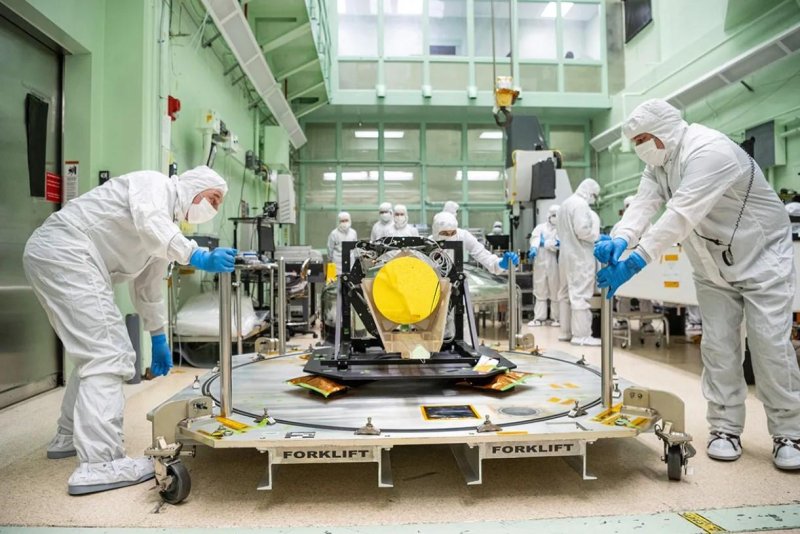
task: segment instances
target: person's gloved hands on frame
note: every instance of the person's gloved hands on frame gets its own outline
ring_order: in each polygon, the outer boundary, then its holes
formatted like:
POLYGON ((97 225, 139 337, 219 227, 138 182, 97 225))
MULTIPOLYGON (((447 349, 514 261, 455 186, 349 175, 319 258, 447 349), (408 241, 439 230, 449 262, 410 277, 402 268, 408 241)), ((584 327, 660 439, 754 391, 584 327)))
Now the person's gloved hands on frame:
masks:
POLYGON ((534 260, 536 257, 538 252, 537 247, 531 247, 528 252, 527 256, 529 260, 534 260))
POLYGON ((519 266, 519 255, 515 252, 508 251, 503 254, 501 261, 500 259, 499 266, 503 269, 508 269, 509 265, 509 260, 515 266, 519 266))
POLYGON ((604 264, 613 265, 617 264, 621 256, 628 246, 627 240, 617 237, 613 239, 606 235, 601 235, 599 239, 595 242, 594 255, 598 261, 604 264))
POLYGON ((151 336, 152 353, 151 370, 152 376, 164 376, 168 374, 173 365, 172 360, 172 354, 169 346, 167 342, 166 334, 159 334, 151 336))
POLYGON ((608 288, 609 290, 605 298, 610 299, 614 295, 618 288, 640 271, 646 266, 646 262, 637 252, 633 252, 623 261, 615 264, 606 266, 597 273, 597 280, 599 288, 608 288))
POLYGON ((217 273, 222 272, 233 272, 237 250, 233 248, 217 247, 213 251, 209 251, 198 249, 193 253, 190 259, 190 264, 195 267, 204 271, 217 273))

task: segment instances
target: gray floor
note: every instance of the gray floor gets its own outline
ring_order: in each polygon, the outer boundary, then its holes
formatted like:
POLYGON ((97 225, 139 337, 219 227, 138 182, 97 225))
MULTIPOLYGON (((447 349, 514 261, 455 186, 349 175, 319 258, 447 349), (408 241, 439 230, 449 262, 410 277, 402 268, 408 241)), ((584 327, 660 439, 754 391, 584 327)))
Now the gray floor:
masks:
MULTIPOLYGON (((53 461, 44 459, 46 445, 53 433, 62 391, 51 392, 0 412, 0 476, 4 482, 0 506, 0 524, 23 526, 168 527, 316 527, 306 532, 319 532, 322 525, 335 534, 371 531, 368 526, 407 525, 421 532, 450 532, 442 524, 474 532, 513 531, 511 525, 552 531, 624 531, 634 528, 632 522, 605 530, 596 525, 609 525, 610 517, 592 521, 593 516, 613 516, 615 521, 632 521, 662 513, 706 510, 711 515, 741 506, 796 505, 772 510, 728 511, 723 528, 739 531, 767 528, 797 528, 800 474, 779 472, 771 464, 771 443, 761 405, 751 394, 747 401, 748 419, 743 439, 745 454, 734 464, 714 462, 703 455, 706 427, 704 419, 705 404, 699 388, 699 347, 680 338, 668 348, 655 349, 651 342, 632 351, 614 350, 617 373, 641 385, 673 391, 686 400, 688 429, 697 438, 699 454, 691 463, 693 473, 677 483, 667 481, 658 440, 651 434, 628 440, 600 441, 589 448, 589 464, 598 481, 583 481, 560 458, 520 459, 486 462, 483 486, 466 486, 447 447, 396 447, 392 452, 395 488, 378 490, 374 464, 310 465, 285 466, 279 469, 271 492, 255 491, 265 463, 257 452, 200 449, 197 457, 184 460, 192 473, 193 490, 185 504, 161 506, 158 494, 149 483, 105 493, 77 498, 66 495, 66 481, 75 466, 75 459, 53 461), (759 526, 746 522, 747 516, 796 518, 759 526), (525 523, 532 520, 573 518, 567 523, 525 523), (332 527, 361 526, 358 530, 332 527)), ((149 425, 144 416, 149 409, 193 381, 194 369, 176 369, 169 377, 128 389, 125 426, 127 447, 131 454, 140 454, 149 441, 149 425)), ((599 348, 576 348, 556 341, 557 331, 552 327, 533 328, 539 344, 599 362, 599 348)), ((675 532, 699 532, 696 527, 675 515, 681 527, 675 532)), ((402 532, 393 528, 381 532, 402 532)))

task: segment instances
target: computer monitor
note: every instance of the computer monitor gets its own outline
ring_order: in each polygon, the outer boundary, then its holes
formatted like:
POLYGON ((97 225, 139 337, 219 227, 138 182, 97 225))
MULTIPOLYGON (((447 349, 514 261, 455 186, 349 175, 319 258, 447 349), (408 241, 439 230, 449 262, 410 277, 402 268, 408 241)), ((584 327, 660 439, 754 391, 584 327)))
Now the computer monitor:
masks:
POLYGON ((485 236, 492 250, 509 250, 510 246, 510 237, 508 234, 502 235, 490 235, 485 236))

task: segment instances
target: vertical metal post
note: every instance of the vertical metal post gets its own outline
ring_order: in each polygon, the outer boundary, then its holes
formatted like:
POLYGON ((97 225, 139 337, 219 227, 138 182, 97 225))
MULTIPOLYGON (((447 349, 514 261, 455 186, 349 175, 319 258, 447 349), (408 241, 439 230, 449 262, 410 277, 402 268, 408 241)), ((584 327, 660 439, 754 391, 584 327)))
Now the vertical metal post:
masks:
POLYGON ((220 357, 221 387, 220 404, 222 417, 230 417, 232 410, 232 374, 231 335, 231 273, 219 273, 219 280, 220 304, 219 314, 220 324, 220 357))
POLYGON ((243 352, 242 318, 242 292, 241 269, 235 269, 235 314, 237 345, 238 354, 242 354, 243 352))
POLYGON ((517 334, 517 304, 516 281, 516 272, 514 264, 509 259, 508 270, 509 289, 508 298, 508 306, 507 310, 509 343, 509 350, 514 350, 517 346, 516 338, 517 334))
POLYGON ((269 271, 270 277, 270 303, 269 307, 270 317, 270 338, 274 340, 275 310, 275 302, 274 279, 274 269, 270 267, 269 271))
POLYGON ((612 304, 611 300, 607 298, 608 288, 603 288, 601 294, 601 395, 603 406, 609 409, 612 405, 613 385, 613 331, 612 304))
POLYGON ((287 305, 286 300, 286 278, 285 261, 283 257, 279 257, 278 282, 278 329, 279 348, 280 354, 286 354, 286 309, 287 305))

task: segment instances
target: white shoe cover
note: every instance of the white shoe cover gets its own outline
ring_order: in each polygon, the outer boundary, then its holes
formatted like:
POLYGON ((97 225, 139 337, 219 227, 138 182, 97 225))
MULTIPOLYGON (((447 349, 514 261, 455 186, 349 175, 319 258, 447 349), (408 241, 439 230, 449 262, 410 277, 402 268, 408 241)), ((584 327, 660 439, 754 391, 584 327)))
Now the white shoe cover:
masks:
POLYGON ((136 458, 124 457, 110 462, 94 463, 81 463, 69 478, 68 485, 68 491, 70 495, 80 495, 110 490, 140 483, 154 478, 154 467, 153 460, 148 457, 136 458))
POLYGON ((601 340, 590 336, 582 338, 573 337, 570 341, 571 344, 581 346, 601 346, 601 340))
POLYGON ((542 321, 538 320, 533 320, 529 322, 526 324, 530 327, 536 327, 543 326, 544 323, 542 321))
POLYGON ((73 436, 70 434, 63 434, 58 431, 47 447, 47 458, 52 459, 60 459, 75 456, 77 453, 73 441, 73 436))
POLYGON ((550 326, 553 327, 560 327, 560 322, 556 320, 555 320, 551 322, 550 326))
POLYGON ((741 456, 742 452, 740 437, 735 435, 717 431, 710 432, 707 448, 707 455, 712 459, 724 461, 735 461, 741 456))
POLYGON ((793 439, 782 437, 775 437, 773 449, 773 462, 777 468, 787 470, 793 470, 800 469, 800 439, 793 439))

